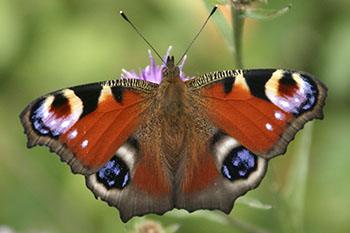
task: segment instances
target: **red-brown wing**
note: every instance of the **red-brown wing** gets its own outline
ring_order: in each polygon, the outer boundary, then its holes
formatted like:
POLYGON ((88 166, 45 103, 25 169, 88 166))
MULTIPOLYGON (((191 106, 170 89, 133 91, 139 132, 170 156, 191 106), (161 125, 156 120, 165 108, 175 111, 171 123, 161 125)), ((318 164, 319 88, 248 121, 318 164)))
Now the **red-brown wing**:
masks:
POLYGON ((36 145, 43 145, 47 146, 53 151, 60 155, 61 159, 70 165, 73 173, 78 173, 86 175, 91 174, 97 171, 111 159, 119 147, 123 144, 138 127, 140 123, 142 113, 148 108, 151 103, 151 98, 157 85, 138 80, 124 79, 73 87, 60 90, 39 98, 31 103, 20 115, 21 120, 28 138, 28 147, 32 147, 36 145))
POLYGON ((204 75, 188 82, 188 86, 193 89, 197 89, 202 87, 201 92, 204 100, 203 105, 207 110, 210 120, 219 128, 237 140, 241 144, 254 153, 265 158, 270 158, 284 153, 288 144, 294 137, 297 131, 301 129, 306 122, 315 118, 323 118, 322 109, 325 101, 327 89, 321 82, 309 74, 302 72, 298 72, 286 70, 265 69, 263 70, 225 71, 204 75))
MULTIPOLYGON (((236 199, 251 189, 257 187, 265 174, 269 159, 285 152, 287 145, 294 137, 296 133, 306 122, 315 118, 322 118, 322 110, 326 96, 326 87, 319 81, 307 73, 284 70, 244 70, 242 71, 223 71, 206 74, 186 82, 187 86, 202 100, 198 101, 204 109, 203 114, 213 125, 212 135, 207 138, 203 151, 197 155, 190 155, 184 166, 187 168, 181 178, 181 190, 176 199, 176 208, 183 208, 191 212, 200 209, 218 209, 226 213, 230 212, 236 199), (192 162, 192 157, 198 157, 196 163, 192 162), (212 169, 214 163, 217 169, 212 169)), ((199 143, 194 139, 194 144, 199 143)))
POLYGON ((92 190, 96 198, 100 198, 105 201, 111 206, 118 208, 122 221, 126 222, 134 216, 140 216, 151 213, 163 214, 167 211, 171 210, 174 206, 173 202, 172 185, 169 179, 167 171, 160 164, 157 160, 159 158, 156 153, 151 153, 146 149, 151 145, 145 145, 133 135, 117 150, 111 160, 107 162, 105 166, 96 173, 86 177, 86 183, 88 188, 92 190))
POLYGON ((267 167, 267 160, 256 155, 240 144, 238 141, 219 129, 214 128, 213 133, 208 139, 205 151, 198 154, 199 158, 194 162, 192 154, 186 161, 183 177, 182 175, 180 190, 177 195, 175 201, 175 207, 181 209, 185 209, 190 212, 200 209, 220 210, 227 214, 232 210, 235 200, 240 196, 244 194, 248 191, 258 186, 265 174, 267 167))
POLYGON ((158 85, 135 79, 125 79, 68 88, 48 94, 32 102, 20 115, 21 120, 28 138, 28 148, 37 145, 46 145, 53 151, 60 155, 61 159, 69 164, 73 172, 85 175, 87 187, 93 192, 96 198, 100 198, 109 204, 119 209, 121 219, 125 222, 133 216, 154 213, 161 214, 173 208, 171 186, 164 167, 160 167, 154 151, 148 151, 149 146, 142 141, 140 143, 136 135, 139 131, 143 121, 149 118, 149 108, 152 104, 158 85))

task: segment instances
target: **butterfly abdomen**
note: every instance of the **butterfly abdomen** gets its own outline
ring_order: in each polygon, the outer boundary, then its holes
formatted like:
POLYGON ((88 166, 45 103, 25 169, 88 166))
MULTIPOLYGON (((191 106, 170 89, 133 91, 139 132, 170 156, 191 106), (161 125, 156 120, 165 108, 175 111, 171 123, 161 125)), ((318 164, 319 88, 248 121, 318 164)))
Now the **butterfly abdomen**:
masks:
POLYGON ((178 77, 175 81, 174 78, 169 78, 163 80, 158 90, 159 99, 154 104, 152 114, 157 117, 159 123, 154 125, 157 127, 154 132, 158 132, 158 137, 160 141, 160 150, 166 158, 167 162, 172 167, 181 161, 186 154, 188 154, 191 149, 190 141, 199 137, 194 137, 196 133, 196 125, 193 119, 198 119, 199 114, 194 112, 194 104, 190 93, 186 85, 178 77))

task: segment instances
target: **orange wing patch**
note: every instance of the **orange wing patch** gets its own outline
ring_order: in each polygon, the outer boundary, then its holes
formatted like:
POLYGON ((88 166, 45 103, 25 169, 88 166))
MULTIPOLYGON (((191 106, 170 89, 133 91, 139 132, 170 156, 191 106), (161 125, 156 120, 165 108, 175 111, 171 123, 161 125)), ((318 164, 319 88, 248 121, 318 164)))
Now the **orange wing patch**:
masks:
POLYGON ((60 136, 60 140, 66 143, 67 145, 84 166, 88 166, 92 168, 102 166, 109 161, 118 148, 120 147, 137 128, 140 122, 140 114, 148 107, 140 104, 144 99, 141 93, 136 93, 136 91, 130 91, 126 90, 123 94, 123 99, 121 103, 118 102, 114 99, 112 94, 104 94, 104 98, 100 100, 99 104, 96 110, 82 118, 72 127, 66 132, 60 136))
POLYGON ((250 94, 249 89, 245 88, 244 85, 235 85, 233 90, 229 94, 224 93, 222 84, 216 83, 209 87, 203 89, 203 96, 211 100, 205 104, 205 107, 210 110, 208 114, 213 121, 215 125, 222 129, 227 133, 234 138, 239 138, 240 143, 254 153, 259 154, 263 154, 273 148, 276 143, 285 129, 288 122, 292 121, 292 115, 282 110, 273 104, 254 96, 250 94))

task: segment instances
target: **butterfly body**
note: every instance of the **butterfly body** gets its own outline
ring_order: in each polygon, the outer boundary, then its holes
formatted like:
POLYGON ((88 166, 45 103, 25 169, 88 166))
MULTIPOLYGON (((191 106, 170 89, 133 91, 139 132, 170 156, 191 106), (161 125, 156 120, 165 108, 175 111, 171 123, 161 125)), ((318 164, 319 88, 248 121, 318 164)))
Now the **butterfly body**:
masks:
POLYGON ((218 71, 202 75, 186 81, 182 80, 180 69, 174 65, 174 57, 168 57, 166 66, 161 69, 162 81, 158 84, 136 79, 119 79, 62 89, 34 100, 20 115, 21 120, 28 138, 28 147, 44 145, 60 155, 61 159, 69 164, 73 172, 86 175, 86 184, 95 196, 118 208, 123 222, 128 221, 132 217, 152 213, 162 214, 174 208, 185 209, 191 212, 200 209, 218 209, 226 213, 230 212, 236 198, 257 186, 265 174, 269 158, 285 153, 287 145, 306 122, 314 118, 323 118, 322 109, 326 96, 326 87, 318 80, 308 73, 275 69, 218 71))

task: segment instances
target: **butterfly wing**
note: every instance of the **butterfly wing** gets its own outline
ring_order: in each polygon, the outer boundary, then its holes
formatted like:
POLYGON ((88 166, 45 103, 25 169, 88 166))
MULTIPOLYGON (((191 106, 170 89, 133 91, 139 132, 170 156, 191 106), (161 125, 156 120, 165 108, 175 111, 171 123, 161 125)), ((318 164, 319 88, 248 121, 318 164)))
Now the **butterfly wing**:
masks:
POLYGON ((28 148, 38 145, 48 146, 50 150, 57 153, 61 159, 70 165, 72 172, 86 175, 94 173, 107 163, 113 156, 118 148, 126 141, 139 125, 141 118, 143 112, 149 107, 152 94, 158 85, 139 80, 127 79, 123 79, 90 84, 63 89, 46 95, 35 100, 24 109, 20 116, 21 121, 28 138, 28 148))
POLYGON ((239 141, 241 144, 254 153, 265 158, 270 158, 284 153, 289 142, 293 139, 296 132, 302 128, 306 122, 315 118, 322 119, 323 117, 322 109, 325 101, 327 90, 324 84, 308 73, 285 70, 267 69, 259 70, 224 71, 207 74, 201 76, 186 83, 192 90, 201 88, 201 94, 206 101, 202 106, 208 110, 209 117, 218 128, 222 129, 228 134, 239 141))
POLYGON ((93 192, 96 198, 100 198, 120 210, 120 217, 125 222, 133 216, 149 213, 156 213, 161 214, 173 208, 172 197, 167 172, 157 161, 158 146, 153 143, 153 147, 149 146, 150 139, 156 135, 148 135, 146 129, 141 126, 149 119, 153 119, 149 108, 153 105, 157 91, 158 85, 135 79, 123 79, 90 84, 63 89, 46 95, 35 100, 19 115, 28 138, 28 147, 39 145, 49 146, 50 150, 57 153, 61 159, 70 165, 72 172, 85 175, 87 187, 93 192), (153 148, 150 152, 149 148, 153 148))
POLYGON ((189 160, 184 167, 188 167, 181 178, 181 189, 176 200, 176 208, 184 208, 191 212, 198 209, 218 209, 226 213, 231 212, 235 199, 252 189, 258 186, 266 171, 268 159, 284 153, 288 144, 307 121, 323 117, 322 110, 325 101, 327 89, 321 82, 309 74, 305 73, 286 70, 265 69, 263 70, 224 71, 205 74, 186 82, 190 90, 203 101, 198 101, 203 108, 203 114, 213 123, 213 131, 204 144, 210 145, 197 155, 203 163, 199 168, 189 160), (210 170, 210 178, 206 177, 210 170))
POLYGON ((259 185, 266 172, 268 160, 256 155, 243 146, 235 139, 216 127, 206 143, 209 144, 205 151, 198 154, 200 166, 196 166, 191 160, 186 162, 184 175, 182 176, 180 190, 176 198, 176 208, 185 209, 190 212, 200 209, 220 210, 227 214, 232 210, 234 202, 238 197, 253 189, 259 185))
POLYGON ((118 208, 122 221, 126 222, 134 216, 140 216, 151 213, 162 214, 174 208, 173 199, 171 188, 172 188, 167 171, 159 163, 157 154, 149 153, 146 148, 148 145, 143 144, 138 138, 137 134, 131 136, 115 153, 111 160, 101 169, 96 173, 86 177, 86 185, 94 193, 96 198, 100 198, 111 206, 118 208))

